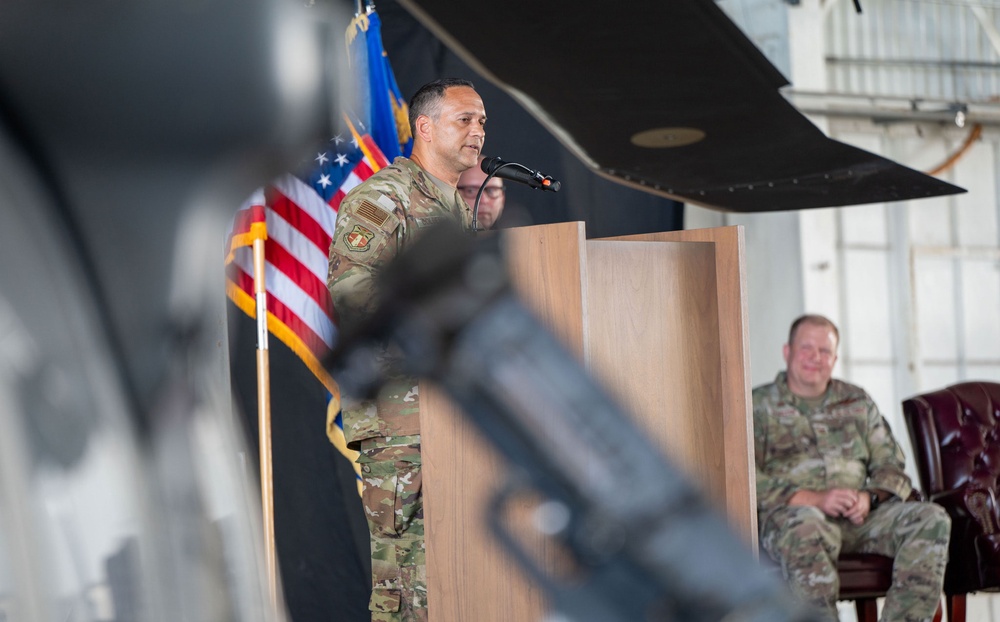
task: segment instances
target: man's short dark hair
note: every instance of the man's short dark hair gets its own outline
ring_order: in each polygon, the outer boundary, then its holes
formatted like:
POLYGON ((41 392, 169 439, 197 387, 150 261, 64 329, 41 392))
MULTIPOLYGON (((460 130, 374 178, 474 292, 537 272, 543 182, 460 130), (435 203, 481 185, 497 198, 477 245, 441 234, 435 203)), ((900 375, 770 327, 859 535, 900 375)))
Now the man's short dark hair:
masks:
POLYGON ((817 314, 808 314, 798 317, 792 324, 789 332, 788 345, 792 345, 798 328, 801 324, 806 323, 813 325, 826 327, 830 328, 833 332, 837 341, 838 347, 840 342, 839 331, 836 325, 825 316, 817 314))
POLYGON ((409 120, 412 134, 416 137, 416 128, 415 123, 418 116, 423 115, 436 119, 440 102, 448 88, 463 87, 475 88, 471 81, 457 78, 445 78, 430 82, 421 87, 413 96, 409 102, 409 120))

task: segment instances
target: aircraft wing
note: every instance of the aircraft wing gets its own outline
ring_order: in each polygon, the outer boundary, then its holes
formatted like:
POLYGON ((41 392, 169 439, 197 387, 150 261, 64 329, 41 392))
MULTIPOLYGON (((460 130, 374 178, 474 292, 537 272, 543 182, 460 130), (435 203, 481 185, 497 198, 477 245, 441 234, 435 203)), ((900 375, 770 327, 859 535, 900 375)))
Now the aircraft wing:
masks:
POLYGON ((563 0, 544 2, 466 3, 458 11, 450 0, 398 0, 464 60, 513 96, 595 172, 621 182, 689 203, 735 212, 771 211, 895 201, 959 193, 965 190, 874 154, 828 138, 778 92, 788 82, 712 0, 627 3, 563 0))

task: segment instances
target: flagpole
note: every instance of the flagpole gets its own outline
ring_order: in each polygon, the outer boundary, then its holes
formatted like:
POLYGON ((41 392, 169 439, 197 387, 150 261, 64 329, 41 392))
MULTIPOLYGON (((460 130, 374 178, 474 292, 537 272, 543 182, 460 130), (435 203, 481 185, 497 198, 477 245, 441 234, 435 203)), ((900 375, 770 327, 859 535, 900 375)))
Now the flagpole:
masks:
POLYGON ((265 239, 258 238, 253 243, 254 280, 255 286, 257 331, 258 415, 261 495, 269 598, 273 619, 277 621, 277 586, 276 553, 273 510, 274 504, 271 441, 269 359, 265 273, 265 239))

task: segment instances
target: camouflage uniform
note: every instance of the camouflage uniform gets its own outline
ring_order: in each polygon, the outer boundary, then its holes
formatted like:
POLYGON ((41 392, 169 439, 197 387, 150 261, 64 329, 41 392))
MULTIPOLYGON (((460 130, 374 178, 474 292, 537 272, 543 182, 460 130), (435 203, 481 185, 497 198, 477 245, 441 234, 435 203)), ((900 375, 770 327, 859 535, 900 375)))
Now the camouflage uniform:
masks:
POLYGON ((753 395, 758 514, 761 547, 779 564, 793 591, 837 620, 836 602, 839 589, 836 561, 841 552, 880 553, 894 558, 893 583, 885 602, 881 620, 931 620, 940 598, 948 548, 951 518, 936 504, 919 502, 882 502, 857 526, 845 518, 831 518, 813 506, 787 506, 788 501, 798 490, 879 489, 893 493, 892 501, 908 498, 912 486, 904 471, 904 457, 879 409, 862 388, 833 379, 818 406, 812 406, 789 391, 785 372, 779 373, 774 383, 755 388, 753 395))
MULTIPOLYGON (((364 483, 363 502, 371 534, 373 589, 370 604, 373 622, 427 620, 425 551, 421 487, 419 410, 417 384, 414 378, 392 376, 374 400, 343 406, 344 430, 348 446, 361 452, 359 459, 364 483)), ((471 211, 455 189, 448 190, 411 160, 399 158, 350 192, 341 203, 329 260, 328 286, 342 327, 350 327, 374 309, 374 275, 412 242, 421 229, 445 219, 454 219, 467 228, 471 225, 471 211)))

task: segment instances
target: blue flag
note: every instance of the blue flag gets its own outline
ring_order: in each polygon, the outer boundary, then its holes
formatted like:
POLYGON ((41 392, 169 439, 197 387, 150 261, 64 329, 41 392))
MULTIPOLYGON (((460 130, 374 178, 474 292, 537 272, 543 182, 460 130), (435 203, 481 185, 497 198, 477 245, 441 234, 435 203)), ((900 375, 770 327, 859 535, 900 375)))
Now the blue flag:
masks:
POLYGON ((374 9, 355 18, 347 30, 347 38, 351 64, 357 87, 357 97, 356 112, 382 152, 389 161, 400 155, 408 156, 412 148, 412 138, 409 124, 407 103, 400 91, 382 43, 380 18, 374 9))

